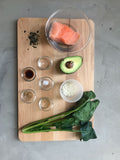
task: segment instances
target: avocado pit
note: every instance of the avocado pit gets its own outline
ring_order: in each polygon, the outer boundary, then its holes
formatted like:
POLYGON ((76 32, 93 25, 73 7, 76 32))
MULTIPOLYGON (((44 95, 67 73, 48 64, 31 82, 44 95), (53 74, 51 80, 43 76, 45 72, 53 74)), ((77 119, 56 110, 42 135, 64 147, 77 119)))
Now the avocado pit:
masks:
POLYGON ((74 63, 73 61, 70 61, 66 62, 66 67, 70 69, 71 68, 73 67, 74 63))

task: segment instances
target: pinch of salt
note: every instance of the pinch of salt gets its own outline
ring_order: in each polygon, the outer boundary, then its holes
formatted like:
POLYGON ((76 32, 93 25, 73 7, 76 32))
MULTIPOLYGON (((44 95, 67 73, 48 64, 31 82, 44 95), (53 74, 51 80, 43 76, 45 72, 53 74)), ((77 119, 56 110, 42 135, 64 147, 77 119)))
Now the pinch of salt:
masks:
POLYGON ((49 81, 45 80, 43 82, 44 87, 45 86, 49 85, 49 81))

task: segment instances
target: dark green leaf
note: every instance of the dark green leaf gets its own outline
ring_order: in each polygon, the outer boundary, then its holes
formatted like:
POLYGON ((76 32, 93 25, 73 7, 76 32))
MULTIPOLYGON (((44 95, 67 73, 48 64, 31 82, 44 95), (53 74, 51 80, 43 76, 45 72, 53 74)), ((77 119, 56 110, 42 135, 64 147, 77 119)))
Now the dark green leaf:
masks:
POLYGON ((81 135, 81 139, 79 140, 87 141, 91 139, 93 139, 97 138, 96 134, 93 128, 92 127, 92 123, 90 121, 86 123, 85 122, 83 126, 82 124, 80 129, 81 135))
POLYGON ((84 91, 82 98, 76 103, 79 105, 81 105, 88 100, 94 99, 96 96, 94 92, 92 91, 86 91, 85 93, 84 91))
POLYGON ((85 105, 77 111, 72 114, 72 115, 76 120, 76 122, 83 121, 85 122, 90 120, 92 118, 93 114, 97 107, 99 103, 99 100, 96 100, 92 101, 87 102, 87 104, 85 105))
POLYGON ((61 129, 59 128, 64 129, 69 129, 67 128, 72 129, 72 127, 74 124, 74 118, 72 117, 70 118, 64 119, 60 121, 55 123, 54 126, 55 124, 56 128, 58 128, 61 129))

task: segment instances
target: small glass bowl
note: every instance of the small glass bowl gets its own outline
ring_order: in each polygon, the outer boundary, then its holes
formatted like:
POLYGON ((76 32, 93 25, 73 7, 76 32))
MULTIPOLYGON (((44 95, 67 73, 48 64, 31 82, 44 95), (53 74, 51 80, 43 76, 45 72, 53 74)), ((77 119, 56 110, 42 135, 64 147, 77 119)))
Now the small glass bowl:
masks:
POLYGON ((24 90, 23 90, 21 94, 21 98, 24 103, 33 103, 36 99, 36 93, 31 89, 26 89, 24 90))
POLYGON ((43 70, 47 70, 47 69, 51 68, 52 64, 53 66, 53 61, 50 57, 46 56, 42 56, 44 57, 40 57, 38 60, 38 65, 39 69, 43 70))
POLYGON ((39 82, 39 85, 41 89, 47 91, 53 88, 54 84, 54 80, 53 82, 52 78, 48 77, 42 77, 39 82))
POLYGON ((33 81, 34 80, 36 76, 36 72, 34 68, 30 67, 25 67, 27 68, 24 68, 21 74, 22 78, 26 81, 33 81))
POLYGON ((83 93, 83 88, 79 81, 73 79, 69 79, 65 81, 61 84, 60 89, 60 94, 63 99, 67 102, 72 103, 76 102, 82 97, 83 93))
POLYGON ((52 99, 51 99, 47 97, 44 97, 40 99, 39 104, 39 108, 43 111, 50 111, 53 107, 53 103, 52 99))

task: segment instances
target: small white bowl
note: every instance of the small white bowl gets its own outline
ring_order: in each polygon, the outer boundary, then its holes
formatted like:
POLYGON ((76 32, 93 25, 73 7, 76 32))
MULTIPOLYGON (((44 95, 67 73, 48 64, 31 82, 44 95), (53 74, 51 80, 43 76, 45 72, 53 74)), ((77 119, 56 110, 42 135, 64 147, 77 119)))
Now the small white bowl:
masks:
POLYGON ((69 79, 65 81, 61 84, 60 89, 60 94, 63 99, 67 102, 72 103, 76 102, 82 97, 83 93, 83 88, 79 81, 73 79, 69 79))

